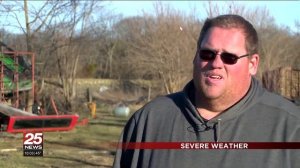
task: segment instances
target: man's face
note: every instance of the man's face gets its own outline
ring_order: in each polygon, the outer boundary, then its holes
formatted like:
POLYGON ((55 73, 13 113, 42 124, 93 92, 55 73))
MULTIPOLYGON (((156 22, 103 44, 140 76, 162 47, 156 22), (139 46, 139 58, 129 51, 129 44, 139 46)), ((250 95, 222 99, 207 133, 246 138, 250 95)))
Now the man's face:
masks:
POLYGON ((258 55, 254 55, 247 57, 242 58, 238 60, 236 64, 231 65, 224 63, 221 58, 220 53, 225 52, 234 54, 238 56, 248 54, 246 50, 245 39, 243 32, 239 29, 235 28, 226 28, 212 27, 208 32, 204 38, 198 49, 203 49, 203 48, 215 51, 219 52, 218 53, 215 59, 210 61, 204 60, 199 57, 198 50, 195 57, 194 62, 194 74, 193 72, 194 83, 197 91, 196 92, 202 99, 209 100, 237 101, 244 96, 249 88, 251 81, 251 75, 254 75, 256 73, 258 62, 258 55))

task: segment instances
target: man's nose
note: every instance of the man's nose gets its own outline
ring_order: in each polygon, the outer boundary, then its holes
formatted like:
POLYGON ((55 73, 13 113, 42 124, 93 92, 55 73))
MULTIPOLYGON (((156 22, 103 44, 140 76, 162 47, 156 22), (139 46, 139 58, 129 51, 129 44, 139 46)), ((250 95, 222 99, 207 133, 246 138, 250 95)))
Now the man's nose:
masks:
POLYGON ((211 66, 214 68, 219 68, 223 67, 224 64, 221 58, 221 55, 218 53, 215 58, 215 59, 211 61, 211 66))

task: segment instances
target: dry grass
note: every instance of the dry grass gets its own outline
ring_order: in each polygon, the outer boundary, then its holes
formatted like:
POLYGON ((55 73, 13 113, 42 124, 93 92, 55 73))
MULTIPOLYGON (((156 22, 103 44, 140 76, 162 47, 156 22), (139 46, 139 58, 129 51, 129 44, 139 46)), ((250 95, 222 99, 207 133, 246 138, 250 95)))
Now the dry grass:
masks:
POLYGON ((114 159, 115 148, 108 145, 108 142, 115 142, 118 140, 124 125, 128 118, 119 118, 112 116, 110 112, 102 112, 98 114, 99 118, 91 120, 87 126, 77 126, 74 130, 67 132, 47 132, 43 134, 44 138, 44 157, 23 157, 23 146, 22 134, 10 134, 2 132, 0 135, 0 167, 20 168, 45 167, 57 168, 64 167, 111 167, 114 159))

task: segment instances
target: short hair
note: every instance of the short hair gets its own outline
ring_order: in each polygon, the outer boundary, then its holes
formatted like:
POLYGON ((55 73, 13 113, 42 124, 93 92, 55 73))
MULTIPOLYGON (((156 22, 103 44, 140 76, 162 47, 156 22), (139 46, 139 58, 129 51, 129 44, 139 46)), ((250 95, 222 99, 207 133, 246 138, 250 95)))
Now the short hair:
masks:
POLYGON ((227 28, 237 28, 242 30, 245 36, 245 39, 246 49, 249 54, 253 54, 258 53, 258 36, 256 31, 252 24, 241 16, 232 14, 227 14, 229 15, 220 15, 216 17, 206 19, 199 36, 198 42, 198 46, 199 48, 201 44, 206 35, 210 28, 214 27, 227 28))

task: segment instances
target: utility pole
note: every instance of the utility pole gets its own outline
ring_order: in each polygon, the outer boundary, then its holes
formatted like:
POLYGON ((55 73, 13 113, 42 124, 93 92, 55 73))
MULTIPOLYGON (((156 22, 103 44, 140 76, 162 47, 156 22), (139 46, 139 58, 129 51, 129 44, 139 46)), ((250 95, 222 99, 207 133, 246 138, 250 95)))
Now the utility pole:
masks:
MULTIPOLYGON (((25 32, 26 38, 27 52, 32 52, 31 39, 31 32, 30 25, 29 21, 28 12, 27 0, 24 0, 24 12, 25 18, 26 30, 26 34, 25 32)), ((25 91, 25 93, 26 101, 25 99, 27 110, 28 112, 32 113, 32 106, 34 102, 34 96, 30 94, 30 91, 25 91)), ((32 84, 33 86, 34 88, 34 80, 32 84)))
POLYGON ((29 19, 28 15, 28 11, 27 0, 24 0, 24 12, 25 18, 26 30, 26 34, 25 32, 26 36, 27 50, 29 52, 31 52, 32 49, 31 44, 31 33, 29 19))

